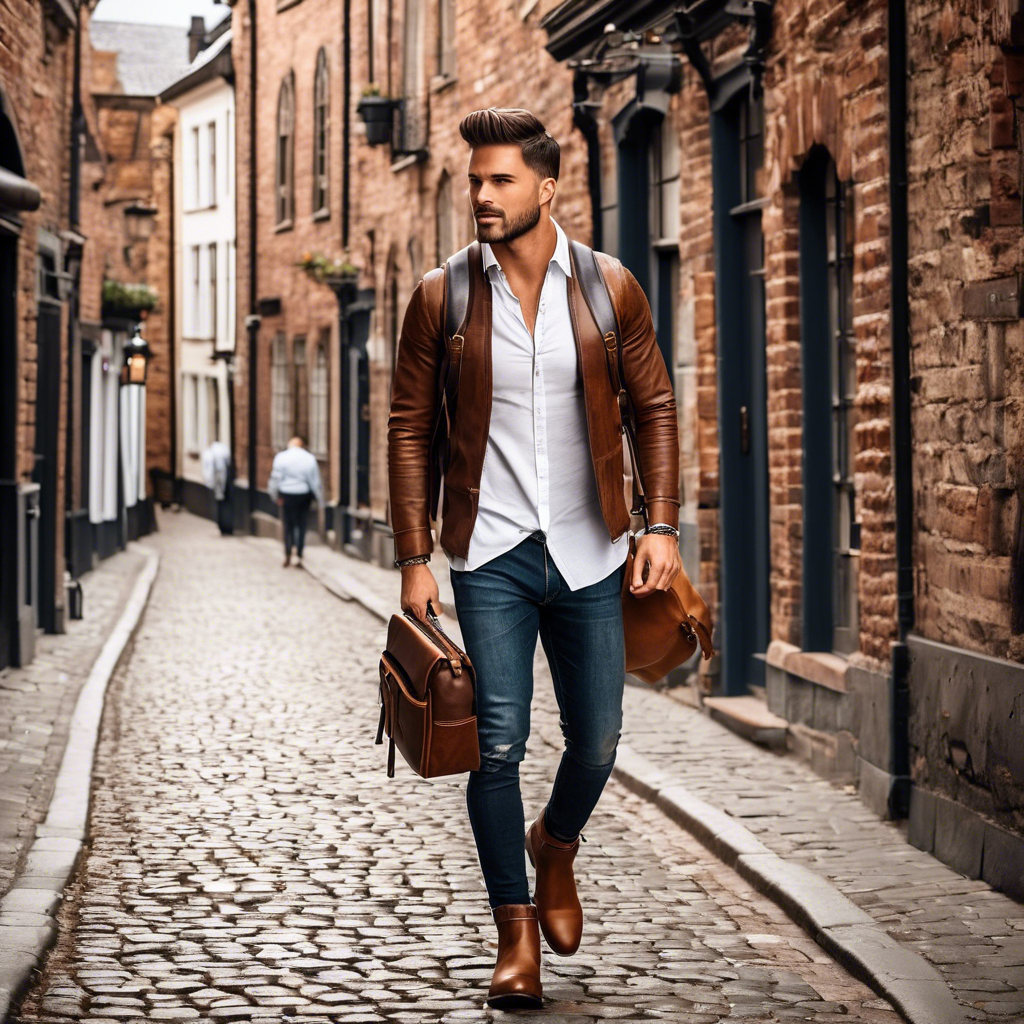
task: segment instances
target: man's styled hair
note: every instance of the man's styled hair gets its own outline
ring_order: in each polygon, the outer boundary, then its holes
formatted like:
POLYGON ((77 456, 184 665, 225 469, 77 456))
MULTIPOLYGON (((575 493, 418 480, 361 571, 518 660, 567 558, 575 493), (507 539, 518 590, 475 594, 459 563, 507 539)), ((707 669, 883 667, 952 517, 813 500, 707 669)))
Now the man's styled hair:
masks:
POLYGON ((560 163, 560 146, 534 114, 527 110, 519 108, 492 108, 472 111, 462 119, 459 129, 464 140, 473 148, 490 145, 519 145, 525 164, 542 178, 558 179, 560 163))

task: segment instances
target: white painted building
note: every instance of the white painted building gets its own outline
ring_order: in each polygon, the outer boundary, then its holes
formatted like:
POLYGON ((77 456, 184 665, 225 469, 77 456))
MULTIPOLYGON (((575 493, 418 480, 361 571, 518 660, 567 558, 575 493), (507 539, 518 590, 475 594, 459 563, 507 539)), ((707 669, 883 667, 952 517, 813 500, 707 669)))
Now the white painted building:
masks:
POLYGON ((174 258, 177 467, 182 502, 199 514, 210 514, 212 506, 203 484, 200 454, 215 439, 232 446, 229 380, 235 347, 235 246, 236 214, 234 150, 235 101, 232 77, 230 17, 207 36, 208 45, 196 55, 186 75, 163 92, 161 101, 175 105, 179 112, 174 148, 174 258))

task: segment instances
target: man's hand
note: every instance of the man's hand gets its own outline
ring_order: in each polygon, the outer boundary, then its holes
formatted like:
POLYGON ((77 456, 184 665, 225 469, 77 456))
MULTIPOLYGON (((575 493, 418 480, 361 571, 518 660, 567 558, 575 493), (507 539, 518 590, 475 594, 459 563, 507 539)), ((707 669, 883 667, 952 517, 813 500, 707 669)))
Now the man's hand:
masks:
POLYGON ((668 590, 681 568, 681 562, 677 538, 661 534, 645 534, 638 539, 630 584, 630 591, 634 596, 644 597, 657 590, 668 590), (649 569, 644 582, 644 569, 649 562, 649 569))
POLYGON ((401 568, 402 583, 400 603, 403 611, 411 611, 420 621, 427 622, 427 604, 429 600, 434 612, 439 615, 443 612, 439 599, 439 591, 437 583, 428 565, 424 564, 417 564, 401 568))

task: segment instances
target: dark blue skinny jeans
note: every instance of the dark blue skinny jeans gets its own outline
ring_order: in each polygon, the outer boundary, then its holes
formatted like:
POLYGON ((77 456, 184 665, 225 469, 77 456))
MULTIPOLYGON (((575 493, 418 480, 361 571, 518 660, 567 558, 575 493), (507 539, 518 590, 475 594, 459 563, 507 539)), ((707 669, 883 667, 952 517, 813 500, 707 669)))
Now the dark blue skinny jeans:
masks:
POLYGON ((620 596, 623 567, 600 582, 572 592, 555 567, 542 533, 535 533, 508 552, 472 571, 451 571, 456 609, 467 652, 477 671, 476 706, 481 754, 481 769, 470 773, 467 789, 468 811, 491 907, 531 903, 526 869, 524 843, 525 818, 519 780, 519 764, 524 757, 530 729, 534 655, 539 634, 551 671, 565 746, 546 811, 545 824, 552 835, 570 842, 578 835, 589 818, 612 771, 621 727, 624 678, 624 648, 620 596))

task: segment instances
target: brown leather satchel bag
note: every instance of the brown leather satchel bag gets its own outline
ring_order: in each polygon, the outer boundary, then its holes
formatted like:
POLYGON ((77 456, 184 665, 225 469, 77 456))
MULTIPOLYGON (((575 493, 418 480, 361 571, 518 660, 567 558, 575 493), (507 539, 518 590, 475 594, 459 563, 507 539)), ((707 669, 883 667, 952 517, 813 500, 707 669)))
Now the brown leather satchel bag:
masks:
MULTIPOLYGON (((711 616, 706 604, 693 586, 684 570, 680 570, 669 590, 638 597, 630 591, 636 543, 631 536, 622 593, 622 605, 626 655, 626 670, 646 682, 653 684, 694 655, 699 645, 705 659, 710 659, 714 653, 711 616)), ((642 516, 645 528, 649 525, 633 413, 628 393, 623 385, 621 339, 616 314, 592 249, 571 241, 570 248, 583 294, 605 341, 606 360, 613 389, 618 397, 621 422, 631 465, 633 484, 632 515, 642 516)))
POLYGON ((479 769, 480 760, 477 720, 474 713, 475 673, 469 658, 444 632, 433 610, 428 606, 428 625, 409 613, 395 614, 390 620, 386 647, 380 660, 380 715, 376 743, 382 745, 385 732, 389 739, 387 775, 393 778, 396 747, 416 773, 427 779, 479 769))

